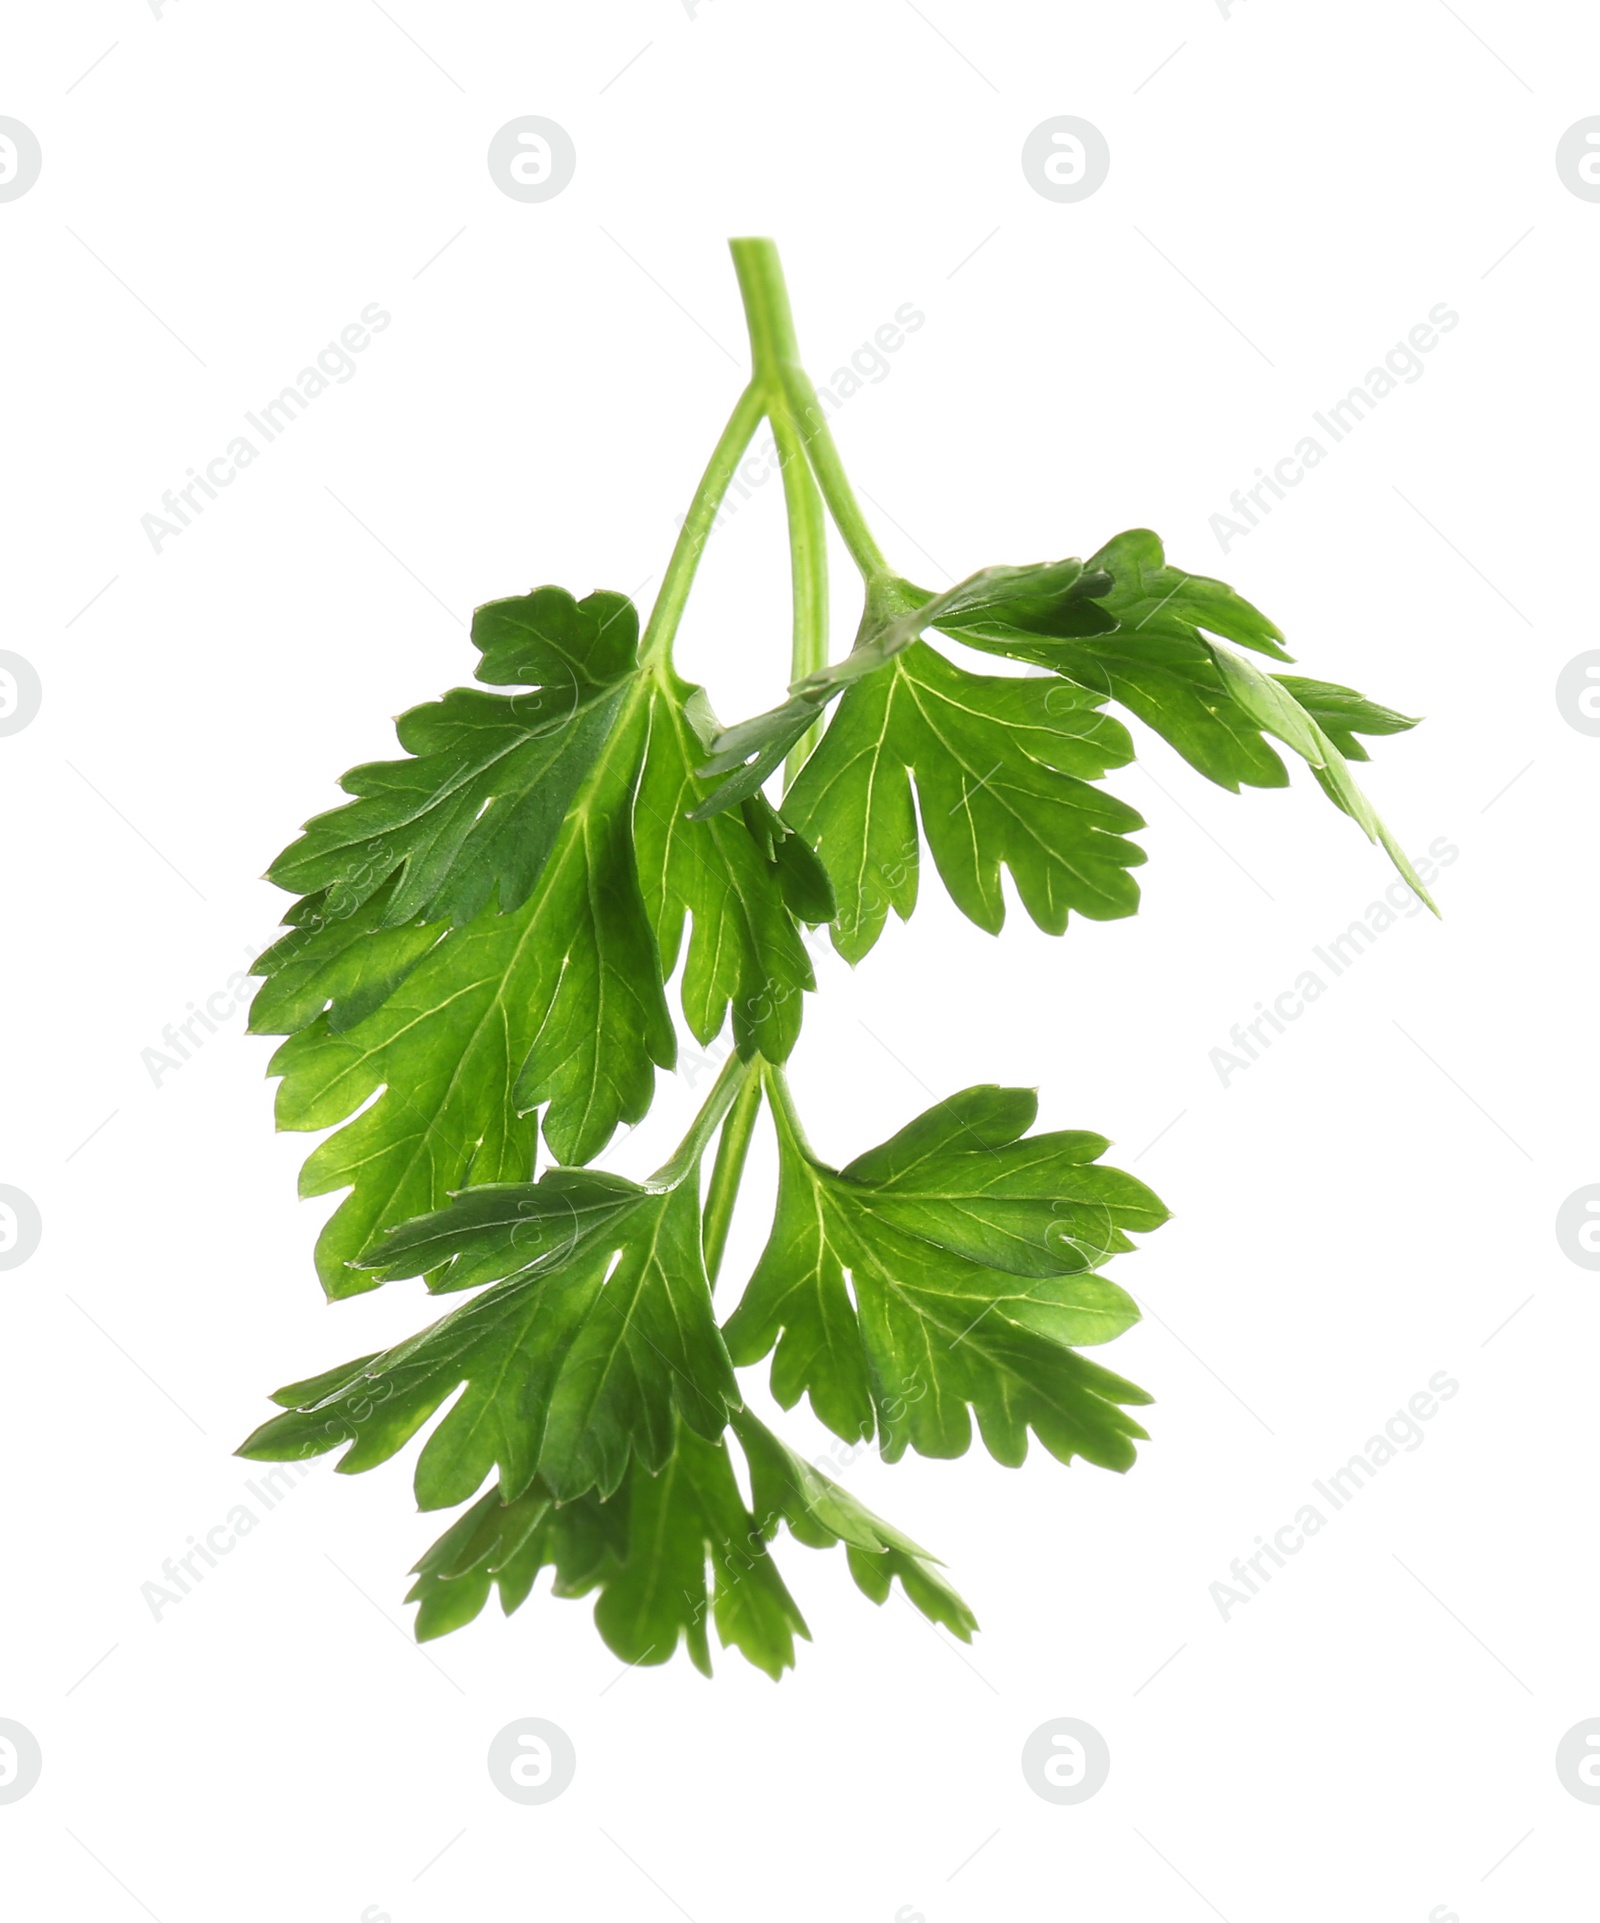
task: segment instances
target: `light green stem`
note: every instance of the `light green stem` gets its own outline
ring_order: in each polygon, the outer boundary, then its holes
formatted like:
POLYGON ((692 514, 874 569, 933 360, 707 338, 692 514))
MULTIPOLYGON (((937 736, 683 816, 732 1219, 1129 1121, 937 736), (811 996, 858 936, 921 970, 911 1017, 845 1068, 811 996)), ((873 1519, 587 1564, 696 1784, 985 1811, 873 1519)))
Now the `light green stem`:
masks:
POLYGON ((799 358, 790 304, 775 241, 761 237, 731 238, 729 246, 739 284, 751 342, 756 379, 767 378, 783 366, 798 365, 799 358))
MULTIPOLYGON (((749 237, 730 242, 749 329, 755 383, 761 387, 783 476, 792 574, 793 620, 790 680, 795 682, 825 666, 828 658, 828 572, 824 503, 806 453, 806 439, 793 408, 786 377, 801 369, 791 310, 775 243, 749 237)), ((818 731, 812 729, 794 749, 786 764, 785 787, 791 784, 815 742, 818 731)))
POLYGON ((750 326, 756 377, 781 390, 781 399, 769 400, 769 412, 787 414, 827 504, 853 558, 868 582, 891 573, 852 490, 814 387, 800 362, 785 281, 775 242, 750 237, 730 242, 750 326))
POLYGON ((641 641, 641 665, 654 665, 668 660, 702 552, 737 467, 765 411, 764 395, 754 380, 741 395, 713 451, 682 527, 641 641))
POLYGON ((739 1089, 723 1125, 703 1211, 703 1248, 707 1276, 714 1287, 725 1249, 737 1195, 762 1097, 760 1076, 751 1073, 739 1089))
POLYGON ((749 238, 729 242, 750 326, 756 378, 782 389, 782 404, 769 404, 769 412, 785 411, 803 447, 827 505, 854 560, 868 583, 892 574, 851 488, 816 391, 799 360, 786 287, 775 243, 767 239, 749 238))
POLYGON ((673 1188, 698 1165, 713 1135, 747 1082, 757 1082, 758 1061, 745 1062, 735 1053, 727 1059, 709 1095, 673 1155, 648 1179, 651 1189, 673 1188))
POLYGON ((784 388, 804 439, 807 454, 829 510, 847 547, 869 588, 877 580, 893 578, 893 574, 869 527, 846 474, 814 386, 802 367, 795 365, 784 369, 784 388))
MULTIPOLYGON (((773 398, 769 413, 783 474, 790 546, 793 600, 793 622, 790 681, 795 683, 827 666, 829 649, 827 537, 823 501, 805 455, 803 438, 781 390, 773 398)), ((800 739, 785 761, 784 788, 791 786, 820 736, 820 727, 814 726, 800 739)))
POLYGON ((772 1109, 774 1120, 780 1131, 788 1135, 797 1149, 810 1161, 818 1161, 808 1142, 783 1068, 775 1064, 762 1063, 762 1080, 772 1109))

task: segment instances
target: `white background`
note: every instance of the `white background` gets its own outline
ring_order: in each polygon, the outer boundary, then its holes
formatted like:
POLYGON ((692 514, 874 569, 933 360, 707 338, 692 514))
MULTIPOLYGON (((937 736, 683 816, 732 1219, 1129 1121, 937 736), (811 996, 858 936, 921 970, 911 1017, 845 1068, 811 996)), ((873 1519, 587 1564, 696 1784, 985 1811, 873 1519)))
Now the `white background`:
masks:
MULTIPOLYGON (((0 748, 9 915, 0 1178, 38 1201, 43 1243, 0 1281, 0 1712, 39 1738, 44 1776, 0 1815, 8 1911, 48 1919, 812 1918, 1483 1919, 1580 1914, 1600 1815, 1557 1781, 1556 1741, 1599 1708, 1592 1503, 1597 1278, 1561 1253, 1555 1211, 1599 1173, 1593 1127, 1593 801, 1599 745, 1557 710, 1558 670, 1592 646, 1594 308, 1600 212, 1557 178, 1556 140, 1599 106, 1600 23, 1575 7, 1174 0, 1138 7, 651 0, 584 8, 90 0, 11 13, 0 44, 0 106, 41 140, 40 182, 0 210, 5 349, 4 646, 39 669, 43 710, 0 748), (283 897, 255 878, 350 764, 391 752, 388 716, 469 677, 471 606, 545 582, 647 591, 742 375, 742 329, 725 237, 778 236, 810 367, 823 380, 907 300, 928 318, 835 423, 890 558, 933 587, 985 563, 1089 551, 1125 525, 1156 527, 1181 566, 1225 575, 1283 625, 1301 665, 1428 719, 1378 748, 1368 787, 1409 850, 1452 842, 1438 922, 1406 918, 1226 1088, 1208 1056, 1389 885, 1385 860, 1310 785, 1230 797, 1157 742, 1112 784, 1149 817, 1142 914, 1044 939, 1017 913, 998 944, 960 920, 934 882, 855 974, 829 961, 794 1067, 816 1141, 842 1160, 973 1080, 1037 1083, 1045 1123, 1101 1129, 1175 1213, 1121 1273, 1151 1314, 1105 1357, 1157 1396, 1137 1469, 859 1460, 848 1485, 941 1553, 984 1626, 972 1649, 854 1591, 840 1557, 779 1545, 816 1640, 777 1687, 730 1653, 708 1685, 686 1663, 624 1673, 578 1605, 544 1596, 418 1652, 402 1574, 439 1527, 413 1512, 406 1461, 352 1482, 319 1468, 187 1598, 154 1620, 140 1588, 246 1495, 236 1446, 276 1386, 407 1333, 429 1313, 414 1282, 325 1309, 310 1261, 325 1202, 294 1199, 305 1139, 273 1136, 266 1058, 239 1015, 156 1087, 140 1056, 269 938, 283 897), (373 300, 393 325, 198 522, 155 554, 139 523, 373 300), (1461 324, 1268 520, 1222 555, 1209 521, 1441 300, 1461 324), (1208 1591, 1440 1369, 1461 1383, 1425 1435, 1226 1623, 1208 1591), (506 1801, 484 1767, 492 1734, 529 1714, 558 1721, 578 1748, 573 1788, 541 1809, 506 1801), (484 164, 494 130, 536 112, 571 131, 577 178, 546 205, 505 197, 484 164), (1018 1761, 1030 1730, 1070 1714, 1105 1733, 1111 1780, 1072 1809, 1035 1796, 1018 1761), (1069 112, 1106 133, 1110 180, 1073 206, 1034 193, 1019 164, 1028 131, 1069 112)), ((770 484, 713 541, 679 654, 730 719, 769 703, 785 680, 786 582, 780 492, 770 484)), ((698 1098, 665 1077, 654 1116, 609 1164, 650 1168, 698 1098)), ((723 1283, 731 1293, 760 1246, 764 1135, 723 1283)), ((837 646, 854 621, 848 564, 836 574, 837 646)), ((828 1444, 803 1408, 782 1425, 807 1450, 828 1444)))

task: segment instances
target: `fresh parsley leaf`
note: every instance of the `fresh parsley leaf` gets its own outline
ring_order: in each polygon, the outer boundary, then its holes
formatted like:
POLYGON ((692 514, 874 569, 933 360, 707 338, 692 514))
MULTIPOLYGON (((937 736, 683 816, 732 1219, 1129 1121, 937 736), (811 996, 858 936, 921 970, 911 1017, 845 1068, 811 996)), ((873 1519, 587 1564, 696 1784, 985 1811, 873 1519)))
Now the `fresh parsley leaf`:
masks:
POLYGON ((1139 1318, 1133 1300, 1095 1269, 1167 1217, 1155 1195, 1129 1175, 1097 1165, 1104 1138, 1075 1131, 1026 1136, 1037 1112, 1032 1092, 983 1086, 954 1095, 839 1172, 811 1153, 786 1102, 774 1103, 780 1146, 780 1189, 772 1237, 724 1334, 736 1365, 750 1365, 773 1352, 772 1390, 784 1408, 807 1395, 818 1418, 847 1440, 877 1437, 886 1460, 897 1460, 908 1446, 927 1456, 960 1456, 969 1446, 973 1412, 991 1454, 1010 1465, 1024 1460, 1029 1429, 1063 1462, 1076 1455, 1117 1470, 1130 1467, 1141 1430, 1123 1408, 1150 1400, 1141 1390, 1076 1354, 1077 1347, 1109 1341, 1139 1318))
POLYGON ((1418 720, 1371 701, 1347 687, 1299 676, 1277 675, 1273 677, 1290 694, 1300 707, 1315 721, 1347 760, 1365 761, 1371 758, 1358 736, 1386 736, 1406 731, 1418 724, 1418 720))
POLYGON ((1425 902, 1434 906, 1416 873, 1351 777, 1345 759, 1368 759, 1355 735, 1399 733, 1414 723, 1344 687, 1300 677, 1270 675, 1220 643, 1215 636, 1286 661, 1280 630, 1225 584, 1168 566, 1158 537, 1144 529, 1117 536, 1094 556, 1088 566, 1110 576, 1112 585, 1096 603, 1118 618, 1115 633, 1081 639, 989 637, 977 632, 959 634, 972 645, 1051 669, 1072 683, 1116 699, 1165 738, 1207 777, 1236 792, 1241 783, 1265 787, 1286 785, 1288 774, 1263 737, 1271 734, 1303 757, 1328 796, 1389 852, 1401 874, 1425 902))
POLYGON ((963 912, 988 932, 998 932, 1006 914, 999 869, 1006 865, 1029 916, 1049 932, 1062 933, 1071 911, 1099 921, 1135 912, 1139 891, 1127 872, 1146 858, 1126 834, 1144 824, 1135 809, 1092 783, 1133 757, 1122 724, 1098 712, 1093 697, 1062 683, 971 675, 919 641, 850 689, 786 799, 785 813, 828 868, 839 902, 834 944, 853 963, 877 941, 890 908, 908 918, 917 896, 919 840, 910 784, 914 777, 923 830, 944 885, 963 912))
POLYGON ((1115 630, 1117 616, 1101 604, 1114 586, 1113 576, 1096 564, 1075 559, 1029 567, 999 567, 986 569, 941 596, 931 598, 919 611, 923 624, 963 637, 1086 636, 1115 630))
POLYGON ((969 1607, 938 1571, 937 1558, 861 1504, 838 1483, 788 1447, 744 1407, 731 1418, 749 1466, 753 1510, 769 1541, 783 1521, 797 1541, 818 1549, 845 1543, 851 1572, 858 1587, 879 1605, 887 1599, 897 1579, 908 1600, 924 1615, 966 1642, 979 1626, 969 1607))
POLYGON ((251 1435, 239 1453, 262 1460, 295 1460, 349 1445, 338 1466, 342 1473, 360 1472, 392 1457, 459 1389, 463 1391, 431 1434, 418 1459, 414 1480, 419 1507, 434 1510, 471 1499, 496 1469, 506 1501, 521 1497, 537 1476, 557 1500, 617 1489, 633 1456, 659 1472, 672 1454, 676 1414, 690 1430, 715 1440, 739 1397, 714 1315, 702 1257, 697 1165, 672 1187, 654 1190, 599 1171, 552 1169, 537 1183, 481 1187, 382 1240, 366 1259, 386 1276, 433 1273, 441 1290, 483 1287, 474 1298, 404 1343, 279 1394, 294 1405, 251 1435))
POLYGON ((1225 583, 1168 565, 1160 539, 1148 529, 1131 529, 1110 539, 1086 565, 1111 577, 1111 587, 1098 598, 1124 632, 1189 640, 1204 631, 1286 663, 1292 659, 1283 646, 1284 637, 1277 626, 1225 583))
MULTIPOLYGON (((850 961, 859 960, 876 941, 890 907, 905 918, 915 905, 919 840, 905 773, 915 771, 923 829, 952 898, 981 927, 997 932, 1005 913, 998 866, 1009 866, 1024 904, 1040 926, 1060 934, 1071 910, 1099 920, 1135 912, 1139 889, 1123 870, 1145 858, 1129 843, 1127 859, 1112 858, 1107 829, 1143 825, 1120 801, 1074 795, 1075 817, 1060 810, 1068 790, 1024 766, 1040 737, 1009 756, 994 723, 1015 739, 1016 711, 1031 703, 1060 724, 1068 713, 1122 745, 1121 724, 1089 713, 1113 698, 1161 735, 1203 773, 1226 788, 1286 786, 1285 765, 1264 737, 1272 735, 1304 754, 1331 797, 1388 848, 1408 881, 1422 888, 1344 767, 1340 749, 1362 733, 1397 733, 1408 719, 1336 684, 1262 673, 1222 647, 1215 635, 1287 661, 1276 626, 1224 583, 1168 566, 1156 535, 1134 529, 1113 539, 1088 561, 986 569, 937 597, 901 581, 883 590, 881 618, 868 617, 850 656, 795 683, 786 703, 716 736, 702 773, 721 782, 696 811, 704 819, 755 794, 833 699, 844 696, 786 802, 787 813, 828 865, 841 905, 834 943, 850 961), (1018 685, 969 675, 916 637, 931 628, 978 649, 1051 670, 1061 681, 1047 697, 989 692, 1018 685), (969 808, 964 794, 981 797, 985 773, 998 785, 969 808)), ((1129 743, 1086 776, 1090 781, 1133 756, 1129 743)))
POLYGON ((635 842, 662 971, 670 976, 678 958, 686 919, 693 919, 681 997, 685 1018, 694 1037, 704 1046, 721 1030, 731 1002, 736 1045, 746 1054, 758 1050, 773 1062, 786 1061, 799 1035, 802 993, 815 987, 811 965, 796 924, 796 913, 815 921, 830 921, 835 908, 824 870, 769 804, 700 821, 691 817, 708 786, 694 771, 706 748, 693 722, 705 714, 703 692, 673 676, 652 702, 649 742, 635 810, 635 842))
POLYGON ((316 1253, 325 1288, 334 1297, 374 1285, 351 1264, 383 1229, 435 1207, 461 1185, 525 1177, 533 1169, 536 1106, 546 1101, 545 1138, 561 1160, 585 1161, 602 1148, 619 1123, 641 1120, 654 1093, 654 1065, 670 1066, 676 1051, 635 863, 627 806, 645 728, 640 711, 575 805, 535 891, 518 910, 439 930, 438 937, 381 1004, 342 1032, 323 1014, 289 1038, 274 1056, 269 1071, 282 1077, 277 1106, 279 1127, 312 1130, 354 1119, 314 1149, 301 1174, 302 1195, 351 1190, 324 1228, 316 1253))
POLYGON ((478 609, 472 635, 483 656, 477 677, 490 683, 528 682, 527 692, 506 696, 461 688, 399 716, 395 729, 408 759, 365 764, 348 771, 339 784, 358 798, 316 818, 268 870, 268 879, 297 895, 329 894, 325 912, 334 920, 348 915, 388 883, 383 925, 394 928, 417 918, 464 923, 478 916, 492 899, 503 913, 525 902, 549 860, 578 791, 609 744, 636 660, 638 616, 625 596, 597 592, 580 603, 560 589, 548 588, 478 609))
POLYGON ((737 1046, 781 1062, 793 1047, 812 973, 793 913, 829 919, 833 900, 816 860, 774 811, 700 824, 684 817, 705 791, 691 770, 702 750, 691 716, 700 691, 637 660, 638 618, 623 596, 543 590, 480 608, 473 623, 485 680, 535 684, 514 696, 459 690, 400 719, 411 760, 361 766, 343 779, 357 799, 315 821, 269 872, 282 885, 311 891, 290 911, 291 930, 254 965, 266 979, 252 1012, 252 1030, 289 1035, 268 1071, 279 1076, 278 1126, 312 1131, 356 1118, 312 1152, 300 1179, 303 1195, 350 1190, 319 1238, 317 1260, 326 1292, 339 1297, 375 1285, 352 1264, 382 1230, 439 1206, 457 1188, 530 1176, 541 1104, 545 1142, 561 1162, 584 1163, 651 1105, 657 1067, 671 1067, 676 1047, 663 987, 693 915, 682 997, 691 1033, 707 1045, 732 1011, 737 1046))
POLYGON ((741 1495, 726 1436, 711 1443, 690 1432, 680 1433, 666 1466, 655 1476, 634 1465, 622 1487, 606 1501, 592 1493, 561 1505, 538 1483, 508 1503, 497 1486, 481 1497, 421 1559, 409 1600, 419 1603, 416 1634, 427 1641, 474 1619, 496 1588, 508 1616, 527 1599, 542 1567, 554 1569, 554 1594, 573 1598, 597 1591, 595 1623, 611 1652, 634 1667, 661 1664, 683 1645, 704 1674, 711 1674, 708 1628, 775 1679, 794 1662, 794 1639, 810 1633, 767 1548, 784 1523, 799 1542, 821 1549, 845 1542, 852 1574, 862 1591, 881 1604, 896 1579, 922 1613, 969 1641, 976 1621, 925 1551, 803 1460, 746 1410, 732 1422, 749 1470, 751 1502, 741 1495))
POLYGON ((1265 732, 1284 742, 1305 759, 1319 785, 1338 808, 1353 818, 1372 841, 1382 844, 1401 876, 1425 904, 1437 914, 1437 908, 1410 861, 1354 779, 1342 754, 1311 714, 1296 699, 1284 679, 1265 674, 1250 659, 1212 642, 1209 648, 1230 694, 1241 710, 1265 732))
POLYGON ((626 1505, 580 1499, 560 1506, 537 1480, 516 1499, 505 1501, 497 1484, 462 1514, 413 1567, 418 1579, 405 1599, 420 1604, 414 1627, 418 1642, 433 1640, 476 1619, 494 1588, 499 1591, 504 1611, 509 1616, 527 1599, 542 1568, 553 1567, 557 1595, 581 1595, 625 1543, 626 1505))
MULTIPOLYGON (((974 647, 1040 666, 1129 709, 1210 779, 1236 792, 1241 784, 1272 788, 1288 784, 1284 764, 1263 738, 1262 726, 1235 697, 1215 657, 1213 635, 1285 661, 1281 632, 1226 584, 1168 566, 1159 539, 1147 530, 1132 530, 1109 541, 1087 564, 1109 583, 1095 604, 1114 617, 1114 632, 1083 636, 1030 635, 937 624, 942 630, 974 647)), ((1354 735, 1398 733, 1415 723, 1337 684, 1283 675, 1273 676, 1317 721, 1330 723, 1338 747, 1351 759, 1367 759, 1354 735)))
POLYGON ((330 909, 330 890, 323 890, 292 905, 285 914, 288 931, 253 964, 253 973, 265 977, 253 1000, 248 1021, 251 1033, 285 1035, 300 1032, 326 1014, 328 1031, 337 1034, 352 1027, 388 998, 439 938, 441 928, 417 922, 394 928, 385 923, 394 880, 391 875, 363 902, 340 913, 330 909))

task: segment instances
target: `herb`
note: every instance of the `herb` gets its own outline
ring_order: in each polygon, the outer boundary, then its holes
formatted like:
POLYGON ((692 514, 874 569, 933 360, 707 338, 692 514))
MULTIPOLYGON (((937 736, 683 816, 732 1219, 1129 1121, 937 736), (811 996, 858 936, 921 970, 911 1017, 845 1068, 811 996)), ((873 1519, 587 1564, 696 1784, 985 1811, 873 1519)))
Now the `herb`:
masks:
POLYGON ((917 901, 922 841, 956 906, 991 932, 1006 916, 1002 870, 1041 929, 1136 912, 1139 815, 1099 783, 1134 756, 1119 704, 1222 787, 1286 785, 1281 742, 1429 898, 1351 776, 1362 742, 1414 724, 1346 688, 1265 669, 1289 661, 1279 630, 1225 585, 1169 566, 1153 533, 1122 533, 1088 559, 988 568, 936 595, 893 572, 868 529, 797 351, 775 248, 734 241, 754 371, 712 455, 644 630, 625 596, 544 588, 476 610, 477 681, 399 718, 400 759, 351 769, 343 805, 314 819, 268 873, 297 899, 282 938, 258 960, 252 1031, 286 1036, 272 1062, 280 1127, 331 1131, 304 1164, 301 1193, 345 1192, 316 1247, 323 1289, 336 1299, 409 1277, 461 1302, 409 1340, 289 1386, 240 1454, 282 1461, 343 1449, 342 1473, 387 1461, 432 1421, 414 1476, 423 1510, 470 1504, 416 1567, 417 1635, 435 1637, 476 1617, 492 1590, 514 1611, 548 1565, 556 1595, 597 1594, 596 1625, 625 1662, 664 1662, 680 1644, 709 1672, 709 1631, 776 1676, 807 1629, 769 1550, 780 1529, 812 1548, 844 1544, 854 1581, 879 1603, 892 1588, 963 1639, 977 1626, 932 1557, 800 1457, 745 1407, 735 1370, 766 1361, 780 1406, 801 1399, 846 1442, 956 1457, 978 1432, 1001 1463, 1022 1462, 1032 1433, 1054 1457, 1128 1469, 1146 1394, 1083 1355, 1138 1319, 1133 1300, 1102 1271, 1167 1216, 1146 1186, 1102 1162, 1106 1141, 1078 1131, 1035 1132, 1032 1092, 984 1086, 955 1093, 837 1171, 808 1146, 784 1073, 814 981, 804 931, 822 927, 852 962, 917 901), (707 537, 739 461, 765 418, 782 464, 794 583, 790 689, 773 710, 728 729, 673 667, 672 644, 707 537), (678 1046, 666 988, 682 960, 681 1020, 703 1048, 730 1024, 735 1048, 679 1150, 644 1183, 592 1166, 621 1125, 639 1122, 678 1046), (770 1241, 739 1300, 720 1323, 712 1295, 753 1129, 764 1106, 777 1132, 781 1172, 770 1241), (853 651, 829 663, 825 509, 862 572, 864 609, 853 651), (1046 673, 978 675, 939 650, 938 635, 1046 673))

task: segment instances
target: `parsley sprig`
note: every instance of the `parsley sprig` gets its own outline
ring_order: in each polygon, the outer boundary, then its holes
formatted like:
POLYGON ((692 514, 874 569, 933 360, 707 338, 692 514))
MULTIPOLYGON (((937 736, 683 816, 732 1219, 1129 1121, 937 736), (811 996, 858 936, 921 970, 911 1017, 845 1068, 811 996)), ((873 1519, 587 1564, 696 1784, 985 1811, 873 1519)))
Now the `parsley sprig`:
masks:
POLYGON ((413 1472, 421 1509, 466 1508, 416 1567, 417 1635, 437 1636, 475 1618, 493 1590, 511 1613, 550 1567, 555 1595, 596 1595, 596 1626, 625 1662, 662 1663, 681 1645, 709 1673, 710 1631, 776 1677, 806 1624, 771 1555, 781 1530, 810 1547, 844 1546, 854 1582, 880 1604, 892 1589, 964 1639, 977 1625, 932 1556, 794 1451, 745 1404, 738 1371, 769 1363, 773 1396, 884 1457, 962 1455, 976 1432, 1000 1463, 1019 1464, 1034 1437, 1058 1460, 1130 1467, 1145 1393, 1081 1353, 1123 1333, 1139 1311, 1104 1268, 1167 1218, 1162 1203, 1085 1131, 1034 1132, 1034 1093, 983 1085, 952 1094, 839 1169, 810 1147, 784 1072, 815 984, 804 932, 823 926, 852 963, 916 906, 923 846, 960 911, 998 933, 1012 893, 1042 930, 1135 913, 1142 819, 1102 781, 1135 755, 1119 706, 1222 787, 1286 785, 1281 743, 1429 898, 1350 773, 1368 738, 1415 725, 1344 686, 1268 670, 1291 661, 1277 628, 1226 585, 1170 566, 1151 532, 1121 533, 1087 558, 987 567, 935 594, 890 567, 864 516, 799 353, 776 248, 755 238, 731 243, 750 334, 752 372, 711 455, 644 626, 627 596, 542 587, 475 611, 476 681, 399 717, 400 758, 351 769, 342 805, 314 818, 268 873, 294 896, 282 937, 258 959, 252 1031, 276 1034, 279 1127, 326 1132, 302 1169, 302 1194, 343 1194, 317 1242, 317 1270, 332 1299, 412 1278, 454 1305, 409 1340, 287 1386, 240 1454, 275 1461, 342 1450, 340 1472, 370 1469, 428 1430, 413 1472), (673 643, 722 498, 763 419, 781 461, 793 584, 788 689, 765 713, 727 728, 673 665, 673 643), (701 1048, 730 1028, 734 1049, 679 1149, 643 1183, 594 1166, 619 1127, 641 1121, 679 1046, 669 987, 701 1048), (780 1175, 766 1251, 731 1302, 713 1296, 753 1134, 764 1110, 776 1132, 780 1175), (862 577, 855 645, 829 661, 828 518, 862 577), (950 657, 941 638, 1036 671, 983 676, 950 657))

